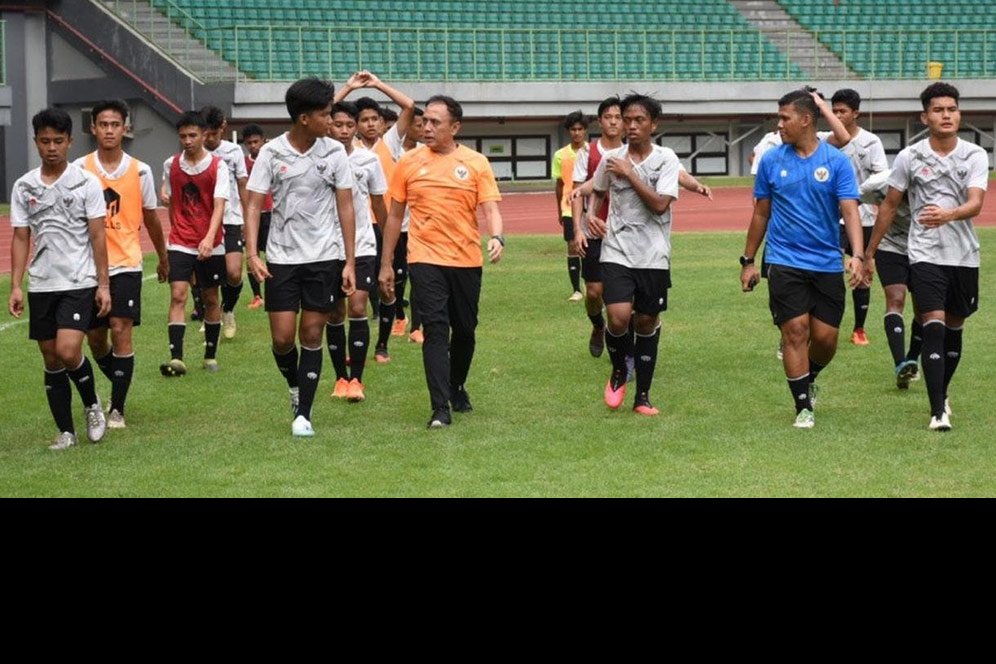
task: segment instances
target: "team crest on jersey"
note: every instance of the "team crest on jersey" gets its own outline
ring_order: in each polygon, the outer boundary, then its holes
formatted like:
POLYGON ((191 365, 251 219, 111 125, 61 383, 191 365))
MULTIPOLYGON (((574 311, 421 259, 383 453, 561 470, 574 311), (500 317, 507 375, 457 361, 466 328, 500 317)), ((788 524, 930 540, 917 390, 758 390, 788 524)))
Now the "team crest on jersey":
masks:
POLYGON ((66 207, 70 207, 72 205, 74 198, 70 196, 68 197, 63 197, 62 201, 63 203, 66 207))
POLYGON ((927 166, 925 166, 921 169, 920 174, 923 176, 930 176, 932 173, 931 169, 927 166))
POLYGON ((319 173, 324 174, 325 171, 327 167, 326 163, 320 162, 316 164, 316 167, 319 173))
POLYGON ((956 171, 957 177, 962 180, 966 178, 968 174, 968 169, 965 167, 959 167, 956 171))
POLYGON ((825 167, 821 166, 814 171, 814 177, 816 181, 822 183, 827 182, 830 176, 829 170, 825 167))
POLYGON ((467 180, 469 176, 469 171, 466 166, 460 165, 455 168, 453 172, 454 177, 458 180, 463 181, 467 180))

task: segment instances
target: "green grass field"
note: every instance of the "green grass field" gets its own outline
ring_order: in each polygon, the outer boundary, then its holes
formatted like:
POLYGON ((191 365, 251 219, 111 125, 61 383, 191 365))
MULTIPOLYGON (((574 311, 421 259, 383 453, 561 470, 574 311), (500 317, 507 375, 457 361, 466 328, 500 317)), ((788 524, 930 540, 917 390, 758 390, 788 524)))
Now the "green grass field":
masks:
MULTIPOLYGON (((670 310, 665 313, 659 365, 652 396, 663 414, 655 419, 636 416, 627 409, 610 413, 600 401, 609 363, 587 355, 588 324, 581 305, 569 303, 562 242, 556 236, 512 237, 502 264, 485 268, 477 354, 468 387, 476 408, 445 431, 425 431, 429 410, 418 347, 394 337, 391 365, 367 365, 367 401, 357 405, 330 401, 332 371, 327 358, 313 419, 318 435, 310 441, 290 438, 286 387, 271 359, 264 313, 239 307, 239 336, 220 347, 221 372, 210 376, 200 370, 197 327, 190 325, 187 340, 188 377, 168 381, 159 376, 157 366, 166 356, 166 286, 145 281, 144 323, 136 332, 137 366, 125 431, 109 431, 104 442, 55 453, 45 448, 56 433, 43 395, 41 358, 24 325, 5 317, 0 342, 3 359, 4 416, 0 421, 0 496, 983 496, 996 494, 996 456, 990 452, 996 420, 990 372, 996 361, 991 334, 995 314, 987 296, 967 327, 964 360, 952 388, 954 430, 947 435, 927 432, 927 398, 921 381, 905 393, 895 389, 881 323, 882 293, 873 290, 867 349, 842 343, 837 359, 821 377, 822 392, 814 431, 792 429, 793 411, 780 363, 775 358, 776 332, 769 320, 764 289, 750 295, 739 292, 736 258, 744 241, 739 234, 676 234, 670 310)), ((983 270, 982 294, 993 293, 994 272, 983 270)), ((981 229, 983 245, 995 246, 996 230, 981 229)), ((106 399, 109 383, 98 373, 99 393, 106 399)), ((80 402, 74 397, 76 419, 83 439, 80 402)), ((9 280, 2 279, 0 292, 9 293, 9 280)))

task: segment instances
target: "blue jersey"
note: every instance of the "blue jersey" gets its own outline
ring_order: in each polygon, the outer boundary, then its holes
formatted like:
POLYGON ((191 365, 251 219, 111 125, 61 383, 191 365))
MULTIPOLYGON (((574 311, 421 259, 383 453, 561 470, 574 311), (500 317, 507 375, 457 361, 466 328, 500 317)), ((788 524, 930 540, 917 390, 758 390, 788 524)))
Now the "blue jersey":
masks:
POLYGON ((840 243, 839 201, 849 199, 859 200, 859 196, 853 169, 848 159, 841 151, 825 142, 821 142, 815 152, 807 158, 801 158, 790 144, 771 149, 762 156, 754 188, 755 199, 770 199, 771 209, 766 240, 765 259, 767 263, 819 272, 843 273, 840 243))

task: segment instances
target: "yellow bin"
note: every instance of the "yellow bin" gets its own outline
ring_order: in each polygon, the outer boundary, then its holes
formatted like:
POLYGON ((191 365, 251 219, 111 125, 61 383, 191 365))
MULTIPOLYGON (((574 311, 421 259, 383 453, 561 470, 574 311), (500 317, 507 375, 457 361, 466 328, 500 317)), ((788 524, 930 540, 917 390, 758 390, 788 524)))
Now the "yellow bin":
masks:
POLYGON ((930 61, 927 64, 927 74, 929 79, 939 79, 942 77, 944 62, 930 61))

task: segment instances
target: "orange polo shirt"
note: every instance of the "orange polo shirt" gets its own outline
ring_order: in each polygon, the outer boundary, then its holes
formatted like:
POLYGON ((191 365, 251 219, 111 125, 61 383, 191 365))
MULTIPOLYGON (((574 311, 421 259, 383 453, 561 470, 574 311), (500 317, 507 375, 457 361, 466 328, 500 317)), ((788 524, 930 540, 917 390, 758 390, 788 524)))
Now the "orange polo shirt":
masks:
POLYGON ((406 153, 396 163, 389 193, 394 200, 407 204, 410 211, 410 223, 408 241, 408 262, 455 267, 481 267, 483 263, 476 211, 480 203, 502 200, 487 157, 459 143, 453 152, 442 156, 424 145, 406 153))

